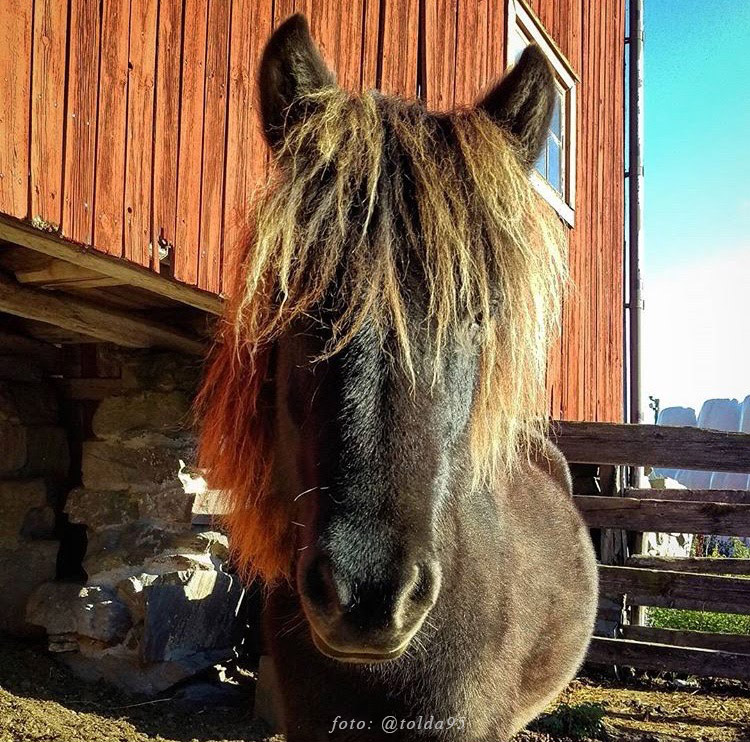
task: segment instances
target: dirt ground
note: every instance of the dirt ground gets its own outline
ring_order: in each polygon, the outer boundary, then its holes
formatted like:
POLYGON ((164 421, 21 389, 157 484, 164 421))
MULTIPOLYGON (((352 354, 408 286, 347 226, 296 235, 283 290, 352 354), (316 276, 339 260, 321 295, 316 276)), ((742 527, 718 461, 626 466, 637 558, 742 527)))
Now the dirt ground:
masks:
MULTIPOLYGON (((281 742, 282 737, 272 735, 262 725, 252 720, 250 697, 253 689, 247 686, 248 702, 228 708, 207 707, 198 702, 172 697, 151 702, 120 694, 100 684, 86 684, 75 678, 38 644, 0 643, 0 742, 281 742)), ((626 742, 750 742, 750 688, 736 684, 680 688, 666 681, 633 681, 623 684, 601 677, 576 681, 561 695, 560 702, 574 706, 584 703, 602 703, 606 710, 604 722, 611 739, 626 742)), ((527 732, 519 736, 518 742, 560 742, 567 738, 527 732)))

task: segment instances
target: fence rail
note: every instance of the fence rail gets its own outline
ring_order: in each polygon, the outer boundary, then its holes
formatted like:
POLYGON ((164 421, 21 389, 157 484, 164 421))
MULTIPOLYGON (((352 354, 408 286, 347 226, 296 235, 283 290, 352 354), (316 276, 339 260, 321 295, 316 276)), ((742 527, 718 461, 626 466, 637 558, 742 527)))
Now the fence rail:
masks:
MULTIPOLYGON (((621 552, 599 567, 601 602, 619 615, 621 606, 648 606, 718 612, 750 614, 750 559, 656 557, 621 552)), ((616 424, 556 422, 552 437, 570 462, 603 466, 650 466, 732 472, 750 472, 750 435, 690 428, 616 424)), ((607 534, 652 532, 710 534, 741 537, 750 535, 750 492, 731 490, 697 490, 617 489, 618 477, 608 476, 608 491, 593 495, 590 486, 573 497, 589 528, 600 529, 602 544, 614 542, 607 534)), ((668 629, 637 625, 620 625, 617 638, 597 636, 592 641, 587 661, 597 664, 628 665, 645 670, 682 672, 696 675, 750 680, 750 636, 668 629)), ((630 541, 623 536, 613 540, 622 546, 630 541)))
POLYGON ((684 647, 622 639, 612 639, 600 637, 594 637, 586 660, 594 664, 617 665, 625 665, 658 672, 666 670, 707 677, 717 677, 750 680, 750 655, 691 647, 684 647))
POLYGON ((553 427, 553 438, 570 462, 635 466, 647 466, 732 472, 750 472, 750 435, 685 427, 599 423, 558 422, 553 427))
POLYGON ((608 527, 643 532, 652 531, 667 532, 721 534, 728 536, 742 536, 750 534, 750 504, 742 504, 690 501, 601 496, 576 496, 575 501, 590 528, 608 527))
POLYGON ((688 557, 659 557, 644 555, 633 555, 627 559, 625 565, 631 567, 640 567, 685 572, 696 572, 706 574, 723 574, 750 575, 750 559, 736 558, 688 557))

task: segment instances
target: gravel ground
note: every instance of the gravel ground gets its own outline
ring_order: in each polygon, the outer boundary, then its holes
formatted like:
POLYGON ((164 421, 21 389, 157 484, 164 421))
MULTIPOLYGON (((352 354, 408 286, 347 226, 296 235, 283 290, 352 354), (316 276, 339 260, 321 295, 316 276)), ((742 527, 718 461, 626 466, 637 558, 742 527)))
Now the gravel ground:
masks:
MULTIPOLYGON (((176 698, 148 701, 118 693, 101 684, 86 684, 75 678, 37 644, 0 642, 0 742, 283 742, 283 737, 271 735, 263 726, 252 720, 252 683, 245 684, 247 702, 231 708, 206 707, 199 702, 176 698)), ((750 742, 750 686, 730 683, 678 689, 674 684, 654 681, 617 684, 603 678, 574 681, 559 699, 566 704, 602 703, 606 710, 605 723, 612 739, 628 742, 750 742)), ((525 731, 516 742, 564 742, 565 738, 525 731)))

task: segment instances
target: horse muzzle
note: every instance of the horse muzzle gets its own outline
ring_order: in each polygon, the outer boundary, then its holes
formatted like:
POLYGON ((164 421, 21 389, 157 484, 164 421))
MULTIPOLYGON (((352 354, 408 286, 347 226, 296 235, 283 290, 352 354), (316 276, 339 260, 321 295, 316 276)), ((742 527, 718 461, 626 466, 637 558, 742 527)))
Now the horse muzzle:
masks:
POLYGON ((436 561, 427 559, 403 569, 394 568, 380 579, 343 575, 326 556, 318 555, 301 568, 301 580, 298 585, 303 609, 307 618, 314 644, 321 653, 335 660, 352 663, 377 663, 395 660, 405 652, 436 601, 440 586, 440 569, 436 561))

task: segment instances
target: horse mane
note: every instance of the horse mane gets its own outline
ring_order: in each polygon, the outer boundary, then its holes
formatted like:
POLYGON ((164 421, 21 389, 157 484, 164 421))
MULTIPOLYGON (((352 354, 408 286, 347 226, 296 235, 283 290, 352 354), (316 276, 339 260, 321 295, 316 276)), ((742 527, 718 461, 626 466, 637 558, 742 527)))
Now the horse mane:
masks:
POLYGON ((558 328, 562 293, 566 276, 563 232, 556 217, 533 189, 514 140, 480 109, 444 114, 429 113, 420 105, 370 92, 354 96, 332 86, 294 103, 306 112, 286 134, 276 157, 274 172, 255 198, 253 231, 240 259, 226 314, 220 327, 196 405, 201 428, 199 459, 210 485, 225 492, 229 506, 226 521, 238 566, 249 576, 258 575, 269 581, 288 575, 294 557, 293 493, 277 493, 273 486, 273 403, 266 376, 274 342, 296 321, 314 314, 333 294, 336 306, 327 353, 336 353, 368 322, 396 345, 396 361, 414 379, 407 313, 408 296, 403 267, 415 259, 421 268, 435 358, 434 373, 439 374, 439 360, 448 339, 471 317, 481 333, 480 372, 472 416, 470 445, 474 484, 489 483, 518 465, 545 430, 547 416, 545 382, 548 347, 558 328))

